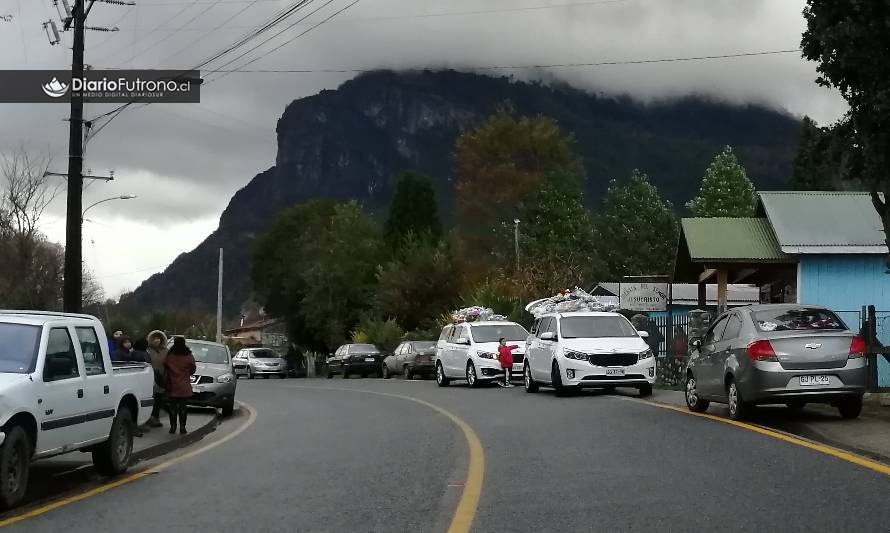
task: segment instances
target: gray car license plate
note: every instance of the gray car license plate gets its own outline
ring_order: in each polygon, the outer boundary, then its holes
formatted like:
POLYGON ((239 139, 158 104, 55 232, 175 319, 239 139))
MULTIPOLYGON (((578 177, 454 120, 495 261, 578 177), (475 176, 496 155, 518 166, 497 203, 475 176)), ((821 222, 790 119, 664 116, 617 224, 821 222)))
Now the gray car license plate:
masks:
POLYGON ((365 360, 365 362, 373 362, 376 360, 372 357, 366 357, 365 360))
POLYGON ((827 375, 810 375, 806 376, 799 376, 799 382, 801 386, 826 386, 830 384, 830 377, 827 375))

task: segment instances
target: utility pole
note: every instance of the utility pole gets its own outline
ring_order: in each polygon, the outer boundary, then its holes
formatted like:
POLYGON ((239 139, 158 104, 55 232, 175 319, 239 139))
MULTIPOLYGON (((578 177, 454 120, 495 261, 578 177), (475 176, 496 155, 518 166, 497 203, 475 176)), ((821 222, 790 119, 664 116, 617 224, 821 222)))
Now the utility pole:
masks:
MULTIPOLYGON (((83 162, 83 98, 81 94, 72 92, 69 131, 69 157, 67 199, 66 238, 64 269, 63 302, 64 312, 80 313, 82 302, 82 202, 83 178, 82 174, 83 162)), ((73 22, 74 32, 72 79, 82 78, 84 69, 85 27, 86 12, 85 7, 85 0, 75 0, 71 21, 65 24, 67 30, 73 22)))
POLYGON ((518 218, 514 220, 514 238, 515 248, 516 270, 517 274, 520 270, 520 260, 519 237, 519 227, 520 221, 518 218))
POLYGON ((216 342, 221 343, 222 341, 222 318, 223 296, 223 248, 219 248, 219 255, 218 280, 217 305, 216 342))

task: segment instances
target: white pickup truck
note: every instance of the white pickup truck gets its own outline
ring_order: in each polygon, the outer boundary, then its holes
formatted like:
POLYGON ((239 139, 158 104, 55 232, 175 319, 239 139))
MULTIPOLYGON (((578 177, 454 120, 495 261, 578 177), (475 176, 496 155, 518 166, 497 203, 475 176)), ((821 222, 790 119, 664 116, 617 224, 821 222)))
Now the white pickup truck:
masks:
POLYGON ((0 507, 9 508, 20 502, 26 492, 30 461, 78 450, 91 453, 96 470, 103 475, 115 475, 126 471, 131 458, 135 426, 147 422, 151 410, 154 375, 150 365, 139 363, 111 363, 105 331, 98 319, 93 316, 31 311, 0 311, 0 507))

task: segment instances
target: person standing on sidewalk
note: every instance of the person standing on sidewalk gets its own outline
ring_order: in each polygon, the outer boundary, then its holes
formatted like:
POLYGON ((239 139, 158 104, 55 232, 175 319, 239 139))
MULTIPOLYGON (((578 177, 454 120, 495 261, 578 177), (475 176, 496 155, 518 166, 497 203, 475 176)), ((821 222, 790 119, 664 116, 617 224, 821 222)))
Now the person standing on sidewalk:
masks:
POLYGON ((193 395, 190 378, 196 371, 196 362, 194 357, 185 342, 185 337, 175 336, 171 347, 168 351, 165 363, 167 382, 166 390, 167 392, 168 408, 170 415, 170 434, 175 433, 178 420, 180 434, 186 434, 187 408, 187 402, 193 395))
POLYGON ((511 378, 513 361, 512 350, 519 348, 519 345, 514 345, 506 346, 506 338, 499 338, 499 361, 504 372, 504 381, 502 386, 507 388, 512 387, 511 378))
POLYGON ((153 366, 155 382, 154 381, 153 395, 154 401, 150 419, 147 424, 151 427, 161 427, 162 425, 159 419, 160 410, 164 405, 164 398, 166 379, 165 361, 167 356, 167 337, 162 330, 154 330, 146 337, 149 345, 147 351, 149 358, 149 363, 153 366))

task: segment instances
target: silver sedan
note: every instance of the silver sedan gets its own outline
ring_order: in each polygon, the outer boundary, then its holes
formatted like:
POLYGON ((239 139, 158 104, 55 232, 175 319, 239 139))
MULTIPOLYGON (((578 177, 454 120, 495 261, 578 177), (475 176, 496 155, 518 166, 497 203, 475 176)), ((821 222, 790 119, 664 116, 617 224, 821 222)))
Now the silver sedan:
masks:
POLYGON ((686 402, 690 410, 704 412, 711 401, 728 404, 730 418, 742 419, 758 404, 785 404, 791 408, 801 408, 809 402, 830 404, 836 407, 844 418, 855 418, 860 414, 868 377, 865 354, 866 348, 864 340, 848 328, 836 314, 825 308, 792 304, 750 306, 731 310, 721 315, 701 339, 691 339, 691 352, 686 374, 686 402))

